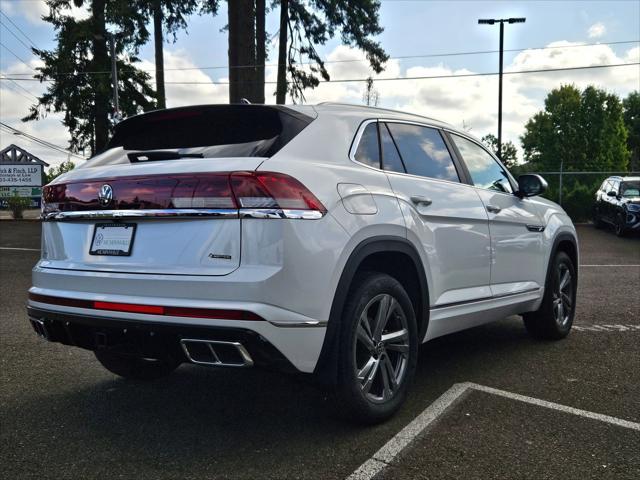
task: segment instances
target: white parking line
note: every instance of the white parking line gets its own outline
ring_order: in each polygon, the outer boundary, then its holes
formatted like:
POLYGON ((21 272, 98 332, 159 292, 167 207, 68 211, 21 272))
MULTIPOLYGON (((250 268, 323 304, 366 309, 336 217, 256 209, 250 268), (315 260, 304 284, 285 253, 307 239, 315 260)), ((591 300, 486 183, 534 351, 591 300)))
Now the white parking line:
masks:
POLYGON ((610 416, 587 411, 535 398, 509 392, 469 382, 455 384, 421 413, 349 476, 346 480, 369 480, 378 474, 405 448, 421 433, 425 431, 437 418, 472 390, 476 390, 522 402, 571 414, 599 421, 634 430, 640 431, 640 424, 610 416))
POLYGON ((572 330, 579 331, 609 332, 619 332, 640 331, 640 324, 585 324, 575 325, 572 326, 572 330))
POLYGON ((0 247, 0 250, 5 250, 24 251, 40 251, 40 249, 29 248, 11 247, 0 247))

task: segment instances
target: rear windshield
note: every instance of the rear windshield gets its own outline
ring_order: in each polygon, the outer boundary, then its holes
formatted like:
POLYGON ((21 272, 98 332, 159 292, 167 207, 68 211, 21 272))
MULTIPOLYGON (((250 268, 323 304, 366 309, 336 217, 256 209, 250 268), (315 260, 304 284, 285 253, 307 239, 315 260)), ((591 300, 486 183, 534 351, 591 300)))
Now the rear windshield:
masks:
MULTIPOLYGON (((103 153, 91 161, 92 165, 119 163, 127 160, 128 153, 167 150, 203 158, 240 157, 270 157, 280 150, 311 122, 313 118, 285 107, 257 105, 210 105, 179 108, 155 111, 133 117, 118 124, 114 134, 103 153)), ((150 155, 148 162, 158 158, 150 155)))

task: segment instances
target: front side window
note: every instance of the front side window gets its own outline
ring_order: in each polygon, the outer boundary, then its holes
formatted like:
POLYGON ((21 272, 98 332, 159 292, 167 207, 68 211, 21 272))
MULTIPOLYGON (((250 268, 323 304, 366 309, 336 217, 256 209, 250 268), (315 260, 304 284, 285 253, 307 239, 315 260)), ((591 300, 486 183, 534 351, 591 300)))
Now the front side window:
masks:
POLYGON ((487 189, 508 193, 513 193, 507 172, 488 152, 478 145, 471 141, 454 134, 452 137, 468 169, 475 186, 487 189))
POLYGON ((640 196, 640 181, 629 181, 621 183, 620 195, 624 197, 636 197, 640 196))
POLYGON ((439 131, 433 128, 409 124, 395 123, 387 123, 388 128, 397 146, 403 163, 406 169, 407 173, 419 176, 458 182, 459 178, 451 156, 439 131))
POLYGON ((374 122, 367 125, 364 130, 361 137, 354 157, 356 161, 375 168, 380 168, 380 156, 377 123, 374 122))
POLYGON ((402 161, 386 124, 382 123, 380 125, 380 138, 382 151, 383 165, 384 170, 405 173, 405 170, 402 161))

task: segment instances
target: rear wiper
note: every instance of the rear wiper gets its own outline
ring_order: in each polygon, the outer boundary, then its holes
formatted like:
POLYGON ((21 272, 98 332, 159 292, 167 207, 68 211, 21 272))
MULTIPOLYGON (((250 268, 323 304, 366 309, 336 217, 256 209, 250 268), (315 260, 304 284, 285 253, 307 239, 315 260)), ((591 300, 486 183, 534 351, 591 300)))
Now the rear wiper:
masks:
POLYGON ((167 151, 162 150, 158 151, 143 151, 128 153, 127 155, 131 163, 134 163, 150 161, 169 160, 184 158, 204 158, 203 153, 181 153, 177 151, 167 151))

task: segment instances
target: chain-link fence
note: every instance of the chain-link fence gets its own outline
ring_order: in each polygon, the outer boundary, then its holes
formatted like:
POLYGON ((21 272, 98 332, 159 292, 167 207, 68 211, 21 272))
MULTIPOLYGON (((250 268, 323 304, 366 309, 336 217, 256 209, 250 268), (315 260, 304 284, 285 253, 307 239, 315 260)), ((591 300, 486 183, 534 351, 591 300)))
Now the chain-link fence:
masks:
POLYGON ((577 172, 573 171, 564 172, 556 171, 546 171, 541 172, 531 172, 543 176, 550 186, 543 196, 560 204, 575 222, 590 221, 596 192, 604 180, 611 176, 640 176, 640 172, 590 171, 577 172))

